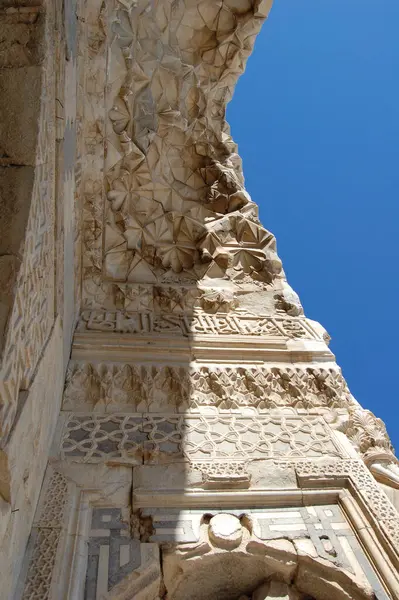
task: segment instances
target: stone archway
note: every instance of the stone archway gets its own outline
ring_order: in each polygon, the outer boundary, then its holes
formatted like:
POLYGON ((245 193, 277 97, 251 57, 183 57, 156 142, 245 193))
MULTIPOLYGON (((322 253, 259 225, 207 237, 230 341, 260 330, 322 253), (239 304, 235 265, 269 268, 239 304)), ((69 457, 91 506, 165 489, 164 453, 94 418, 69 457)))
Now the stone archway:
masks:
POLYGON ((371 600, 375 598, 374 591, 365 579, 361 579, 347 570, 316 555, 312 556, 305 544, 299 544, 288 539, 278 539, 265 542, 253 535, 251 520, 245 514, 240 517, 226 513, 220 513, 214 516, 205 514, 202 522, 200 541, 196 544, 173 544, 162 549, 163 579, 166 590, 164 597, 168 600, 215 600, 263 600, 275 598, 282 598, 290 600, 371 600))

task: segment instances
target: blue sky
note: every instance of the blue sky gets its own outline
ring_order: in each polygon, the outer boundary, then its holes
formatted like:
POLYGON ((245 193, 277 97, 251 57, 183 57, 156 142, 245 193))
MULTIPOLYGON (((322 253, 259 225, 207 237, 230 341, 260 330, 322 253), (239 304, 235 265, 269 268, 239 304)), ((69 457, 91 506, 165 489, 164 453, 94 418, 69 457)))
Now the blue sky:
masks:
POLYGON ((262 223, 276 235, 279 250, 289 282, 300 295, 307 316, 321 322, 332 336, 331 347, 355 397, 385 421, 393 443, 399 452, 399 376, 398 372, 399 338, 399 1, 393 0, 275 0, 269 19, 264 25, 245 73, 239 81, 227 115, 243 161, 247 189, 259 205, 262 223))

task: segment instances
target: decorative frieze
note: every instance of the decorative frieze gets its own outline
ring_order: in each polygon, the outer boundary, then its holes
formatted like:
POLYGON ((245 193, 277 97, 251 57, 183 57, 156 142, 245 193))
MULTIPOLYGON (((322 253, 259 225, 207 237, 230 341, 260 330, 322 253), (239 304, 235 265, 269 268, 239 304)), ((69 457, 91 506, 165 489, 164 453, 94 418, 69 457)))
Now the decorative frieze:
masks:
POLYGON ((237 335, 266 336, 273 338, 298 339, 321 339, 319 335, 305 319, 273 318, 272 317, 242 314, 238 312, 230 315, 218 314, 195 313, 191 315, 171 314, 159 314, 148 312, 139 312, 105 311, 93 310, 91 311, 83 311, 77 328, 77 332, 92 331, 114 332, 145 335, 152 334, 177 335, 214 335, 221 336, 228 335, 232 336, 237 335))
POLYGON ((251 475, 248 470, 248 462, 244 461, 222 461, 202 462, 192 463, 192 467, 200 472, 202 476, 202 482, 203 486, 208 488, 213 487, 217 488, 218 487, 228 486, 230 488, 242 487, 246 488, 250 486, 251 480, 251 475))
POLYGON ((24 589, 21 600, 45 600, 55 598, 51 593, 58 548, 62 530, 65 526, 65 509, 67 501, 68 483, 63 475, 54 471, 46 483, 44 498, 38 507, 38 513, 35 519, 27 552, 30 557, 24 589))
POLYGON ((333 408, 347 408, 353 401, 342 374, 335 368, 307 367, 281 367, 249 365, 245 367, 233 367, 194 365, 186 367, 112 363, 91 364, 77 361, 70 364, 67 375, 64 396, 63 409, 76 411, 93 409, 97 412, 124 410, 151 412, 165 410, 172 412, 255 412, 260 412, 278 408, 289 407, 298 409, 333 408))
POLYGON ((103 462, 119 464, 153 464, 177 460, 197 461, 201 460, 269 458, 289 457, 293 458, 331 456, 344 456, 325 421, 319 417, 274 417, 265 415, 253 417, 235 416, 183 416, 116 414, 104 416, 74 414, 67 415, 61 438, 61 458, 78 462, 103 462))
POLYGON ((143 443, 147 436, 141 432, 143 420, 142 415, 122 415, 118 414, 101 417, 90 415, 71 415, 68 419, 62 434, 61 451, 61 458, 78 462, 117 462, 121 464, 141 464, 143 454, 143 443))
POLYGON ((236 292, 249 293, 247 289, 240 290, 240 286, 236 285, 233 289, 218 288, 212 287, 211 282, 202 288, 200 284, 182 286, 154 285, 114 283, 104 281, 97 285, 86 280, 85 284, 87 293, 84 298, 83 308, 86 310, 91 309, 119 310, 131 312, 180 313, 190 314, 196 309, 201 309, 207 313, 219 313, 224 314, 229 313, 240 306, 240 301, 236 292))

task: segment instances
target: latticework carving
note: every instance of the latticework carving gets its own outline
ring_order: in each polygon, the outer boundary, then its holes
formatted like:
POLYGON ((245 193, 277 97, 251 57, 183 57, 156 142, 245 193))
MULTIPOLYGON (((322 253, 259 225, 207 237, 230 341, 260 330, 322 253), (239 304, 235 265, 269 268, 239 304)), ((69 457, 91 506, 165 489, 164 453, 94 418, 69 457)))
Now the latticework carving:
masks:
POLYGON ((60 473, 54 471, 49 481, 43 504, 39 508, 39 513, 35 519, 35 526, 43 528, 52 527, 62 527, 64 514, 67 499, 68 483, 65 477, 60 473))
POLYGON ((76 415, 68 420, 62 443, 62 457, 87 462, 96 462, 117 459, 128 462, 141 462, 142 452, 142 441, 145 437, 142 432, 142 418, 138 416, 126 415, 111 415, 102 417, 91 415, 84 416, 76 415))
POLYGON ((32 554, 29 563, 22 600, 47 600, 50 596, 51 587, 54 574, 54 567, 56 563, 58 546, 60 541, 62 528, 64 527, 65 510, 67 499, 68 483, 63 475, 54 471, 49 479, 46 487, 42 495, 43 501, 39 505, 38 514, 32 530, 30 542, 33 546, 32 554))
POLYGON ((25 588, 23 593, 22 600, 47 600, 49 597, 57 550, 61 532, 59 528, 41 528, 34 532, 36 536, 32 559, 29 566, 25 588))
POLYGON ((81 462, 117 461, 121 463, 141 464, 143 455, 146 462, 162 462, 165 458, 184 456, 191 460, 206 459, 241 459, 283 457, 298 458, 302 457, 339 456, 343 454, 337 446, 326 423, 320 417, 304 417, 298 418, 263 416, 252 417, 230 416, 201 416, 193 417, 183 416, 114 414, 106 416, 84 415, 75 414, 67 420, 63 436, 61 454, 63 458, 81 462))

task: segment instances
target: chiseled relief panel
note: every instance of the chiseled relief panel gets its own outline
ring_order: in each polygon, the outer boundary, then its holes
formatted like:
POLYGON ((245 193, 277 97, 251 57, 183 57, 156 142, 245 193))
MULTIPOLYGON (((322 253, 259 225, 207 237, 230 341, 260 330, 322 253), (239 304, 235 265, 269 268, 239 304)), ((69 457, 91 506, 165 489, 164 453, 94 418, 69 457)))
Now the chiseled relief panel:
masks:
MULTIPOLYGON (((346 516, 337 504, 340 491, 327 500, 322 483, 310 501, 305 494, 314 481, 330 473, 333 484, 350 483, 376 523, 358 519, 380 541, 398 541, 398 517, 366 467, 375 463, 384 477, 394 481, 396 465, 384 426, 355 403, 327 346, 324 328, 303 317, 299 299, 286 283, 273 236, 259 223, 257 208, 245 190, 240 160, 225 121, 225 108, 272 2, 264 0, 89 0, 78 16, 85 73, 78 81, 84 92, 84 116, 76 124, 85 146, 79 154, 77 181, 82 177, 82 312, 79 317, 51 462, 58 467, 46 480, 27 553, 24 586, 18 600, 259 600, 276 597, 303 600, 388 600, 346 516)), ((43 333, 34 320, 27 321, 32 338, 41 340, 48 327, 46 312, 53 295, 51 288, 44 309, 43 333)), ((45 234, 39 255, 44 275, 51 262, 51 239, 45 234)), ((44 276, 39 296, 28 306, 29 319, 48 284, 44 276)), ((20 376, 29 380, 37 360, 20 376)), ((54 221, 50 206, 44 234, 54 221)), ((36 215, 40 220, 47 201, 46 196, 36 215)))
POLYGON ((203 365, 196 363, 186 367, 179 364, 158 365, 154 364, 70 361, 65 384, 63 407, 64 411, 105 413, 116 412, 143 412, 212 413, 235 412, 250 414, 288 407, 296 409, 342 409, 352 405, 353 401, 345 381, 339 369, 331 366, 261 365, 250 364, 237 366, 217 364, 203 365))
POLYGON ((156 464, 172 460, 189 461, 221 459, 300 458, 334 457, 345 456, 345 452, 336 440, 332 431, 322 417, 292 417, 264 415, 254 416, 228 415, 206 416, 190 416, 123 414, 119 413, 107 415, 64 413, 61 422, 61 459, 75 462, 94 463, 111 461, 117 464, 138 465, 143 463, 156 464))
POLYGON ((76 465, 72 468, 53 463, 54 467, 48 468, 26 554, 18 588, 12 600, 66 600, 103 599, 108 598, 108 592, 112 589, 112 598, 136 599, 136 591, 154 589, 153 599, 157 598, 160 585, 159 549, 156 544, 143 539, 139 542, 140 529, 132 518, 131 505, 131 492, 132 476, 130 468, 118 467, 76 465))
POLYGON ((171 314, 155 314, 148 312, 138 312, 87 310, 82 312, 77 328, 77 332, 94 331, 99 331, 138 334, 183 335, 238 335, 267 336, 272 338, 305 339, 323 339, 310 325, 306 319, 273 318, 268 316, 262 316, 236 313, 231 315, 220 314, 216 315, 198 312, 191 315, 171 314))
POLYGON ((46 475, 43 489, 36 513, 25 557, 25 565, 20 576, 20 581, 24 581, 24 586, 20 585, 15 600, 51 600, 54 596, 54 579, 56 575, 56 566, 60 541, 67 522, 68 481, 62 474, 49 469, 46 475))
MULTIPOLYGON (((192 489, 203 490, 201 502, 206 508, 194 508, 150 507, 157 493, 154 486, 146 489, 151 495, 140 494, 140 476, 133 476, 133 490, 139 494, 131 506, 131 468, 112 466, 111 460, 109 465, 62 464, 64 474, 49 469, 37 514, 26 558, 27 562, 23 576, 26 583, 15 600, 92 600, 159 600, 166 593, 169 600, 183 600, 188 597, 209 600, 217 597, 236 600, 242 595, 257 600, 254 589, 276 578, 292 585, 293 598, 302 597, 345 599, 348 592, 354 600, 388 600, 387 596, 346 517, 338 504, 307 504, 301 491, 295 488, 295 478, 286 483, 297 499, 292 507, 263 507, 257 498, 257 507, 242 503, 248 491, 239 491, 241 508, 230 507, 224 499, 224 508, 213 508, 217 502, 213 497, 207 509, 206 494, 214 494, 208 484, 217 483, 218 495, 222 490, 219 470, 214 471, 215 463, 196 463, 197 475, 190 475, 192 489), (224 581, 224 574, 245 572, 245 576, 224 581), (203 577, 204 585, 197 588, 203 577)), ((234 487, 232 477, 252 480, 243 463, 226 462, 221 472, 231 491, 234 487)), ((168 490, 177 501, 176 490, 188 484, 187 473, 181 480, 170 472, 164 472, 169 483, 161 493, 168 490)), ((156 467, 147 465, 138 468, 155 471, 149 480, 162 479, 161 469, 179 466, 175 464, 156 467)), ((345 465, 350 469, 352 461, 335 461, 334 473, 345 472, 345 465)), ((394 516, 385 513, 383 504, 376 513, 377 520, 394 516)), ((373 483, 373 478, 359 462, 358 470, 373 483)), ((269 477, 263 465, 260 469, 264 478, 269 477)), ((308 472, 304 460, 301 478, 308 472)))
POLYGON ((45 11, 38 3, 16 3, 6 2, 0 6, 0 27, 2 34, 0 62, 2 91, 0 104, 1 128, 0 188, 2 197, 0 261, 1 303, 0 334, 0 434, 3 447, 6 442, 16 416, 19 391, 29 389, 45 345, 49 339, 54 323, 54 297, 55 229, 54 164, 55 148, 54 121, 55 97, 54 93, 55 69, 54 3, 47 3, 45 11), (28 95, 30 102, 25 102, 28 95))

